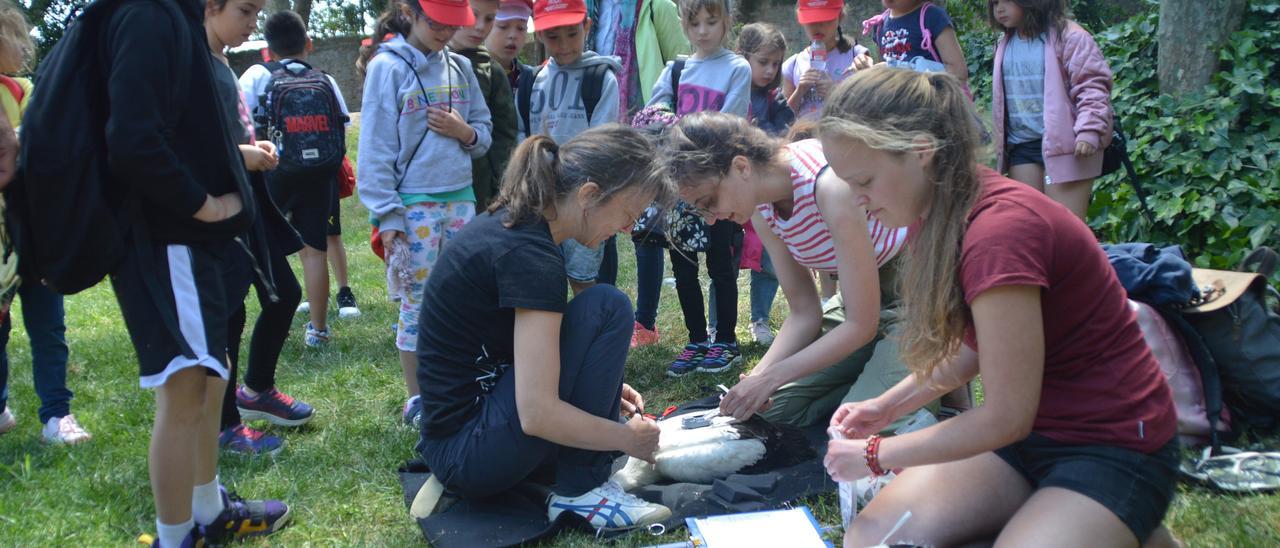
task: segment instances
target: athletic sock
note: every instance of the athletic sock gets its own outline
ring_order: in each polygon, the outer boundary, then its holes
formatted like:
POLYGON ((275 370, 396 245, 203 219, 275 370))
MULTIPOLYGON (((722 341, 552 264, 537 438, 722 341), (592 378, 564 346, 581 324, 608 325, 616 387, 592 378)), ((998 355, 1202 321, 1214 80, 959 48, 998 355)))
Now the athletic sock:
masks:
POLYGON ((195 521, 202 525, 210 525, 224 509, 224 505, 220 490, 217 475, 212 482, 194 487, 193 492, 192 510, 195 521))
POLYGON ((183 541, 194 527, 194 522, 191 518, 181 524, 171 525, 161 523, 157 518, 157 535, 159 542, 160 548, 177 548, 181 547, 183 541))

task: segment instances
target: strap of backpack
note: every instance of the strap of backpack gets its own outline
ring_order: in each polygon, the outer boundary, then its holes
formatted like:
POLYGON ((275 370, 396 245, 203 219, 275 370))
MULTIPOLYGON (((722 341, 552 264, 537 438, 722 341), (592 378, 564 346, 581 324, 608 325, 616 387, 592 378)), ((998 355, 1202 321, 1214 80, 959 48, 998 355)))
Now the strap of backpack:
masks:
MULTIPOLYGON (((391 54, 402 60, 409 68, 414 77, 423 96, 423 100, 426 101, 428 96, 425 90, 425 87, 417 73, 416 69, 410 61, 394 50, 386 50, 386 52, 391 54)), ((397 190, 407 175, 407 170, 426 138, 429 129, 423 131, 418 141, 414 147, 413 152, 409 157, 409 161, 406 165, 405 172, 400 175, 396 182, 397 190)))
POLYGON ((526 132, 529 136, 533 134, 530 122, 530 112, 532 88, 537 76, 543 68, 540 66, 536 68, 529 68, 527 72, 522 67, 522 74, 519 82, 517 94, 517 107, 526 132))
POLYGON ((678 59, 673 62, 671 73, 671 83, 674 106, 673 104, 673 111, 678 107, 679 99, 679 89, 681 77, 681 74, 685 65, 685 59, 678 59))
POLYGON ((926 25, 926 12, 934 4, 931 2, 925 2, 920 10, 919 25, 922 35, 922 40, 921 44, 922 48, 928 51, 933 56, 935 61, 942 62, 940 55, 934 47, 933 42, 933 37, 931 32, 926 25))
POLYGON ((1217 364, 1200 334, 1185 318, 1180 311, 1169 305, 1157 305, 1148 302, 1167 322, 1177 330, 1186 346, 1200 374, 1207 417, 1210 429, 1210 441, 1212 454, 1219 454, 1221 450, 1221 442, 1218 427, 1223 407, 1223 389, 1222 382, 1217 364))
POLYGON ((584 75, 582 94, 588 124, 590 124, 596 107, 602 97, 603 80, 607 71, 612 69, 606 64, 597 64, 587 68, 584 75))
POLYGON ((18 104, 20 104, 25 96, 25 92, 19 83, 12 78, 6 75, 0 75, 0 82, 10 93, 18 104))

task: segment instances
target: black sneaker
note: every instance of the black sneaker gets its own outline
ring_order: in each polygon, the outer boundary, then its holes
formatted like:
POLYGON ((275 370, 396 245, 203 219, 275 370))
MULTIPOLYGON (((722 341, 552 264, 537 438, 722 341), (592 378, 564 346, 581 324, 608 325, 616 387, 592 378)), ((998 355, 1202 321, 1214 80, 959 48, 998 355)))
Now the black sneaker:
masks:
POLYGON ((354 296, 349 286, 342 286, 337 293, 338 316, 342 319, 355 318, 360 316, 361 312, 358 307, 354 296))

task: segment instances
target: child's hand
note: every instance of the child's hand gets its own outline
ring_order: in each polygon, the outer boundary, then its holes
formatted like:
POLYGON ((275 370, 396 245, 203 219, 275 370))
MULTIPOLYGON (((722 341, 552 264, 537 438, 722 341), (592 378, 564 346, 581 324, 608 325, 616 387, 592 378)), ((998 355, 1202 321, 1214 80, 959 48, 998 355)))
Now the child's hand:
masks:
POLYGON ((273 142, 268 140, 257 140, 254 144, 268 153, 272 156, 278 158, 277 149, 273 142))
POLYGON ((398 238, 407 242, 407 238, 403 232, 396 230, 389 230, 387 231, 380 231, 379 235, 385 250, 390 251, 394 241, 398 238))
POLYGON ((274 146, 270 153, 259 146, 249 145, 240 145, 240 150, 242 154, 246 169, 250 171, 261 172, 272 170, 278 165, 278 159, 274 152, 274 146))
POLYGON ((1075 157, 1080 158, 1091 156, 1097 152, 1097 148, 1093 145, 1086 142, 1081 141, 1076 143, 1075 152, 1075 157))
POLYGON ((851 66, 856 71, 864 70, 870 68, 875 64, 873 58, 865 53, 855 57, 851 66))
POLYGON ((454 139, 465 145, 472 143, 475 138, 475 132, 456 110, 434 106, 429 106, 428 111, 428 125, 431 130, 454 139))
POLYGON ((815 69, 810 69, 803 73, 797 82, 797 90, 803 93, 807 93, 816 86, 821 79, 824 73, 815 69))

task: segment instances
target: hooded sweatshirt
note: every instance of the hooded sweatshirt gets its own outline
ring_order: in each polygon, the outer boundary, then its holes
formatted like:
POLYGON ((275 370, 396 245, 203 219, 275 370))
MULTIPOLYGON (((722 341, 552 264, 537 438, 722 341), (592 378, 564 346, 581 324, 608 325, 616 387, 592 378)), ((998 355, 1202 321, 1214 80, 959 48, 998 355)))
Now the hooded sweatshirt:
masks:
POLYGON ((619 88, 615 73, 622 68, 616 57, 602 56, 588 50, 576 61, 566 66, 561 66, 552 58, 537 74, 531 91, 528 120, 534 131, 524 127, 523 116, 519 121, 521 139, 533 134, 546 134, 558 143, 563 143, 589 128, 619 120, 619 88), (591 119, 587 120, 586 109, 581 92, 586 68, 603 64, 609 66, 611 70, 605 72, 600 98, 594 109, 591 119))
POLYGON ((382 44, 367 66, 363 98, 359 144, 360 168, 357 175, 360 200, 383 231, 404 231, 404 204, 400 194, 441 194, 467 188, 472 184, 472 158, 482 157, 490 147, 492 125, 489 112, 470 62, 463 56, 443 51, 427 55, 406 42, 401 35, 382 44), (455 139, 428 129, 427 106, 452 107, 475 129, 476 141, 469 148, 455 139))
POLYGON ((672 64, 668 64, 656 82, 648 106, 663 103, 672 105, 675 113, 681 116, 702 111, 718 111, 747 117, 750 103, 751 81, 751 67, 747 60, 732 51, 723 48, 718 52, 704 59, 686 58, 679 82, 679 98, 673 98, 671 75, 672 64))

